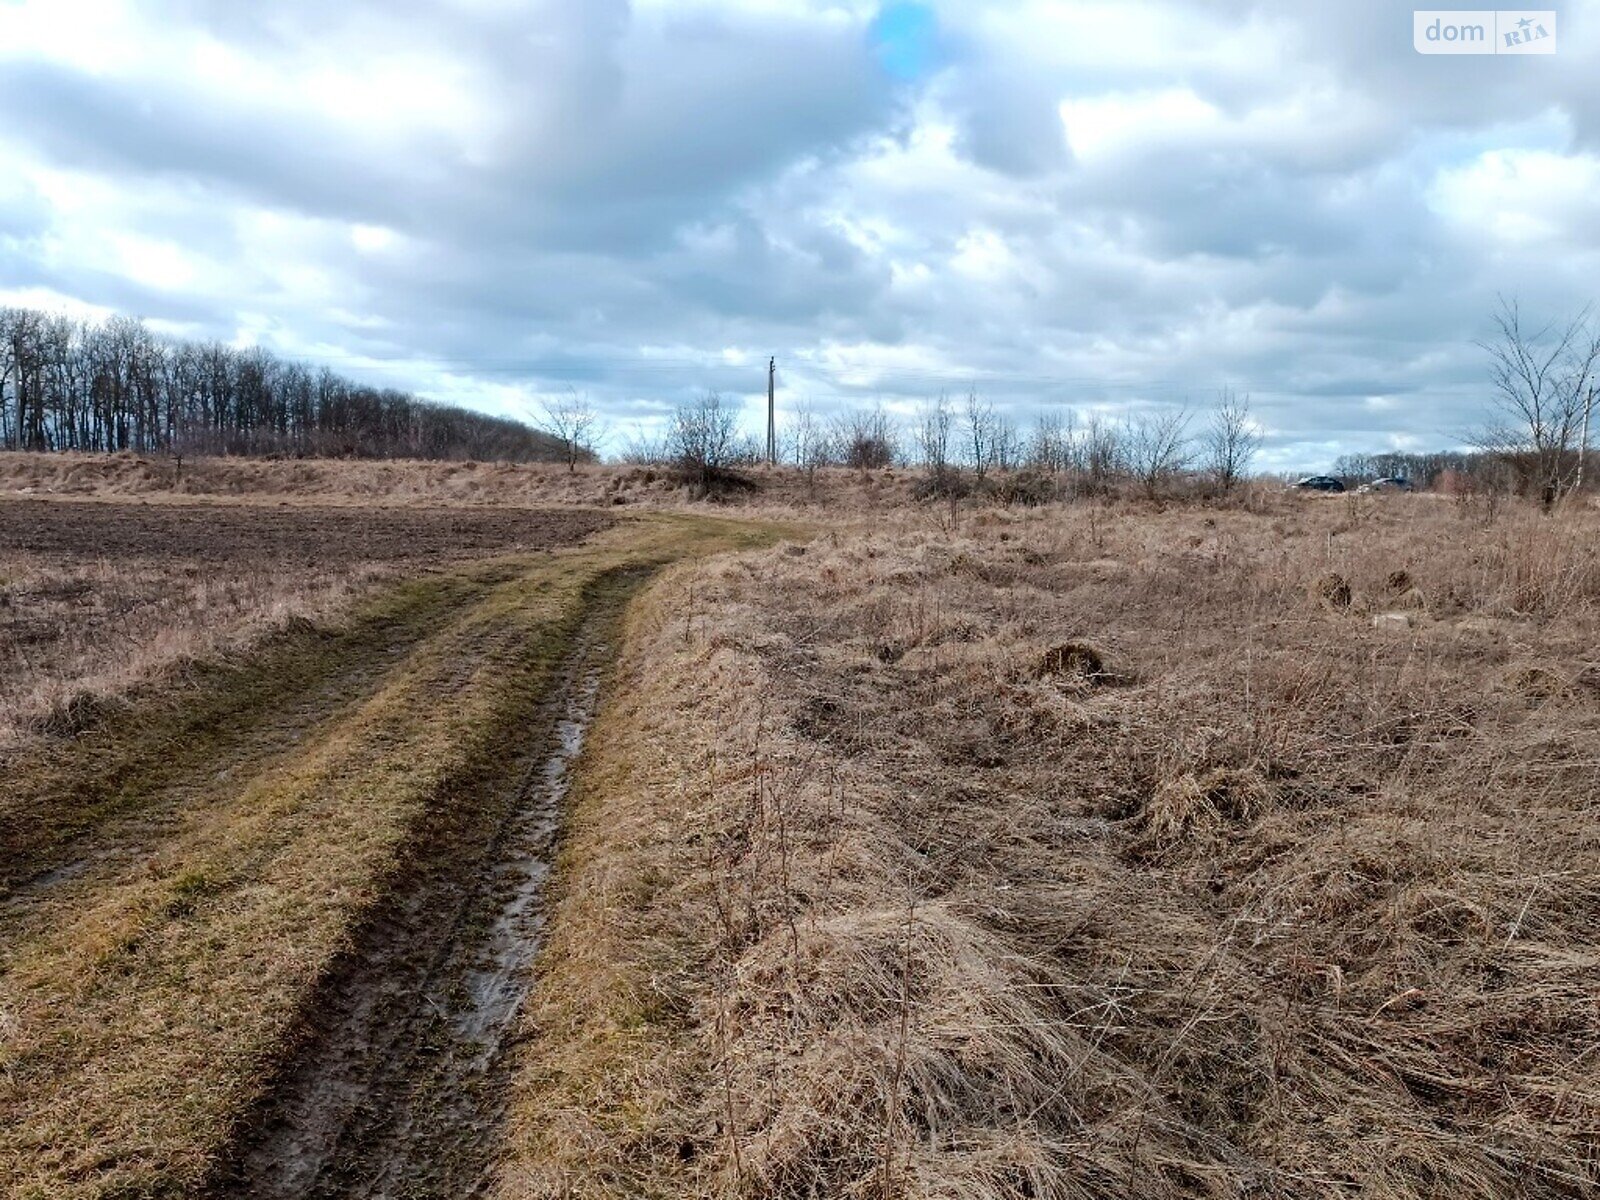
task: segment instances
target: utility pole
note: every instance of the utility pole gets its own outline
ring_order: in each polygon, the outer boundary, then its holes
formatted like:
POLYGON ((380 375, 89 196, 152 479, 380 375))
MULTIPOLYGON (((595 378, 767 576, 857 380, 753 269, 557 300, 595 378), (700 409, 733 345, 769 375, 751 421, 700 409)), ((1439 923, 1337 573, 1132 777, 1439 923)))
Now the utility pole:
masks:
POLYGON ((1590 385, 1584 409, 1581 438, 1578 453, 1578 460, 1574 492, 1581 492, 1584 483, 1585 461, 1588 453, 1590 430, 1590 419, 1596 398, 1596 388, 1590 385))
POLYGON ((775 424, 775 356, 769 359, 769 366, 767 396, 768 401, 767 414, 767 434, 766 455, 769 466, 777 463, 777 450, 775 424))

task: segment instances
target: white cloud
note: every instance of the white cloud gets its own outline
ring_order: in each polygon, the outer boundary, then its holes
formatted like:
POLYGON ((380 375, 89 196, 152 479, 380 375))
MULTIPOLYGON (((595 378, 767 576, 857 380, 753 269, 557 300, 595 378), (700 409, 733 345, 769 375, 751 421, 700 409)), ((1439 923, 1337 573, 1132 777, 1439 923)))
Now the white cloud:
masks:
POLYGON ((1063 101, 1059 108, 1073 152, 1082 160, 1173 141, 1182 141, 1209 133, 1214 134, 1224 125, 1220 111, 1189 88, 1183 87, 1136 93, 1116 93, 1063 101))
POLYGON ((0 307, 20 307, 37 309, 66 315, 79 320, 103 321, 117 314, 114 308, 90 303, 47 287, 0 288, 0 307))
POLYGON ((368 253, 381 253, 394 247, 399 239, 394 230, 381 226, 358 223, 350 227, 350 241, 358 250, 368 253))
POLYGON ((199 269, 193 259, 174 243, 130 233, 119 233, 111 235, 110 246, 114 256, 113 264, 130 282, 161 291, 177 291, 193 285, 199 276, 199 269))
POLYGON ((1591 154, 1560 154, 1542 150, 1488 150, 1466 163, 1439 171, 1428 190, 1428 202, 1436 213, 1453 223, 1464 235, 1523 248, 1541 243, 1576 245, 1592 252, 1600 249, 1595 239, 1600 226, 1600 159, 1591 154))
POLYGON ((61 63, 95 75, 128 69, 142 61, 146 51, 152 49, 149 27, 126 0, 10 0, 0 7, 0 60, 39 58, 61 63))

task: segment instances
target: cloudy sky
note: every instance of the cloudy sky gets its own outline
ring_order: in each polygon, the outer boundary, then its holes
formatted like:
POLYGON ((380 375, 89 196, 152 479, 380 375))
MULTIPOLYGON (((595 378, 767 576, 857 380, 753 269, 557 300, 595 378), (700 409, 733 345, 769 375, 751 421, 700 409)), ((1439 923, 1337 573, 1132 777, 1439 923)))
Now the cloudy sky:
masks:
POLYGON ((711 387, 748 398, 753 423, 770 353, 779 359, 780 407, 909 406, 940 391, 978 390, 1023 417, 1049 405, 1120 413, 1183 401, 1204 408, 1222 385, 1250 394, 1277 469, 1323 468, 1342 450, 1454 445, 1482 410, 1486 322, 1497 292, 1540 314, 1565 314, 1600 295, 1600 0, 1562 6, 1556 56, 1419 56, 1412 48, 1412 8, 1383 0, 861 3, 837 0, 0 0, 0 303, 139 315, 170 333, 252 343, 436 396, 512 413, 570 386, 603 408, 617 443, 686 395, 711 387))

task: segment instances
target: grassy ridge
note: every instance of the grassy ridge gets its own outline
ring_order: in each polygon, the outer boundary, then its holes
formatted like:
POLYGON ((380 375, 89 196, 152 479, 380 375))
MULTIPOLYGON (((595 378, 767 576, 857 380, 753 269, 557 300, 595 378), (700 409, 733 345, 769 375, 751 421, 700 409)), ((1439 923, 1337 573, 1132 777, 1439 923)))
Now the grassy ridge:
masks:
MULTIPOLYGON (((518 739, 564 656, 588 589, 609 572, 759 540, 761 534, 716 521, 663 519, 619 526, 582 547, 395 590, 372 628, 432 628, 365 694, 317 723, 297 750, 243 763, 205 802, 185 807, 154 845, 132 862, 114 855, 7 906, 0 998, 0 1191, 19 1198, 181 1195, 203 1180, 289 1043, 318 980, 420 845, 494 795, 516 769, 518 739)), ((61 779, 108 776, 165 783, 203 767, 209 734, 278 711, 310 683, 340 675, 388 640, 354 629, 329 639, 299 639, 231 672, 215 695, 243 697, 241 709, 207 707, 204 689, 193 706, 119 726, 124 742, 86 741, 84 761, 39 774, 34 804, 53 804, 69 829, 82 830, 138 801, 131 784, 69 809, 61 779), (105 773, 95 755, 116 754, 134 767, 105 773)), ((32 866, 60 854, 63 840, 42 838, 18 860, 32 866)))

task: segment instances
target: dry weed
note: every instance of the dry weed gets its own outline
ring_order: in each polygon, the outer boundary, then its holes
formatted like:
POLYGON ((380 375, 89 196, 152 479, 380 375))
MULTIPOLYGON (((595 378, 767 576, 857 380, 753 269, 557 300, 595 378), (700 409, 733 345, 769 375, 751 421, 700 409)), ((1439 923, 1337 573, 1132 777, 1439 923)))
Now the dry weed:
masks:
POLYGON ((1415 497, 1217 513, 1136 508, 906 515, 790 550, 712 565, 657 591, 631 630, 623 696, 596 739, 517 1109, 504 1195, 832 1196, 1568 1196, 1600 1190, 1600 1093, 1593 1084, 1600 995, 1597 703, 1571 681, 1592 670, 1600 586, 1593 564, 1596 517, 1501 510, 1488 519, 1415 497), (1401 639, 1350 618, 1416 589, 1428 617, 1401 639), (1061 688, 1057 669, 1081 670, 1080 644, 1126 669, 1126 688, 1061 688), (1321 581, 1337 573, 1340 599, 1331 607, 1321 581))

